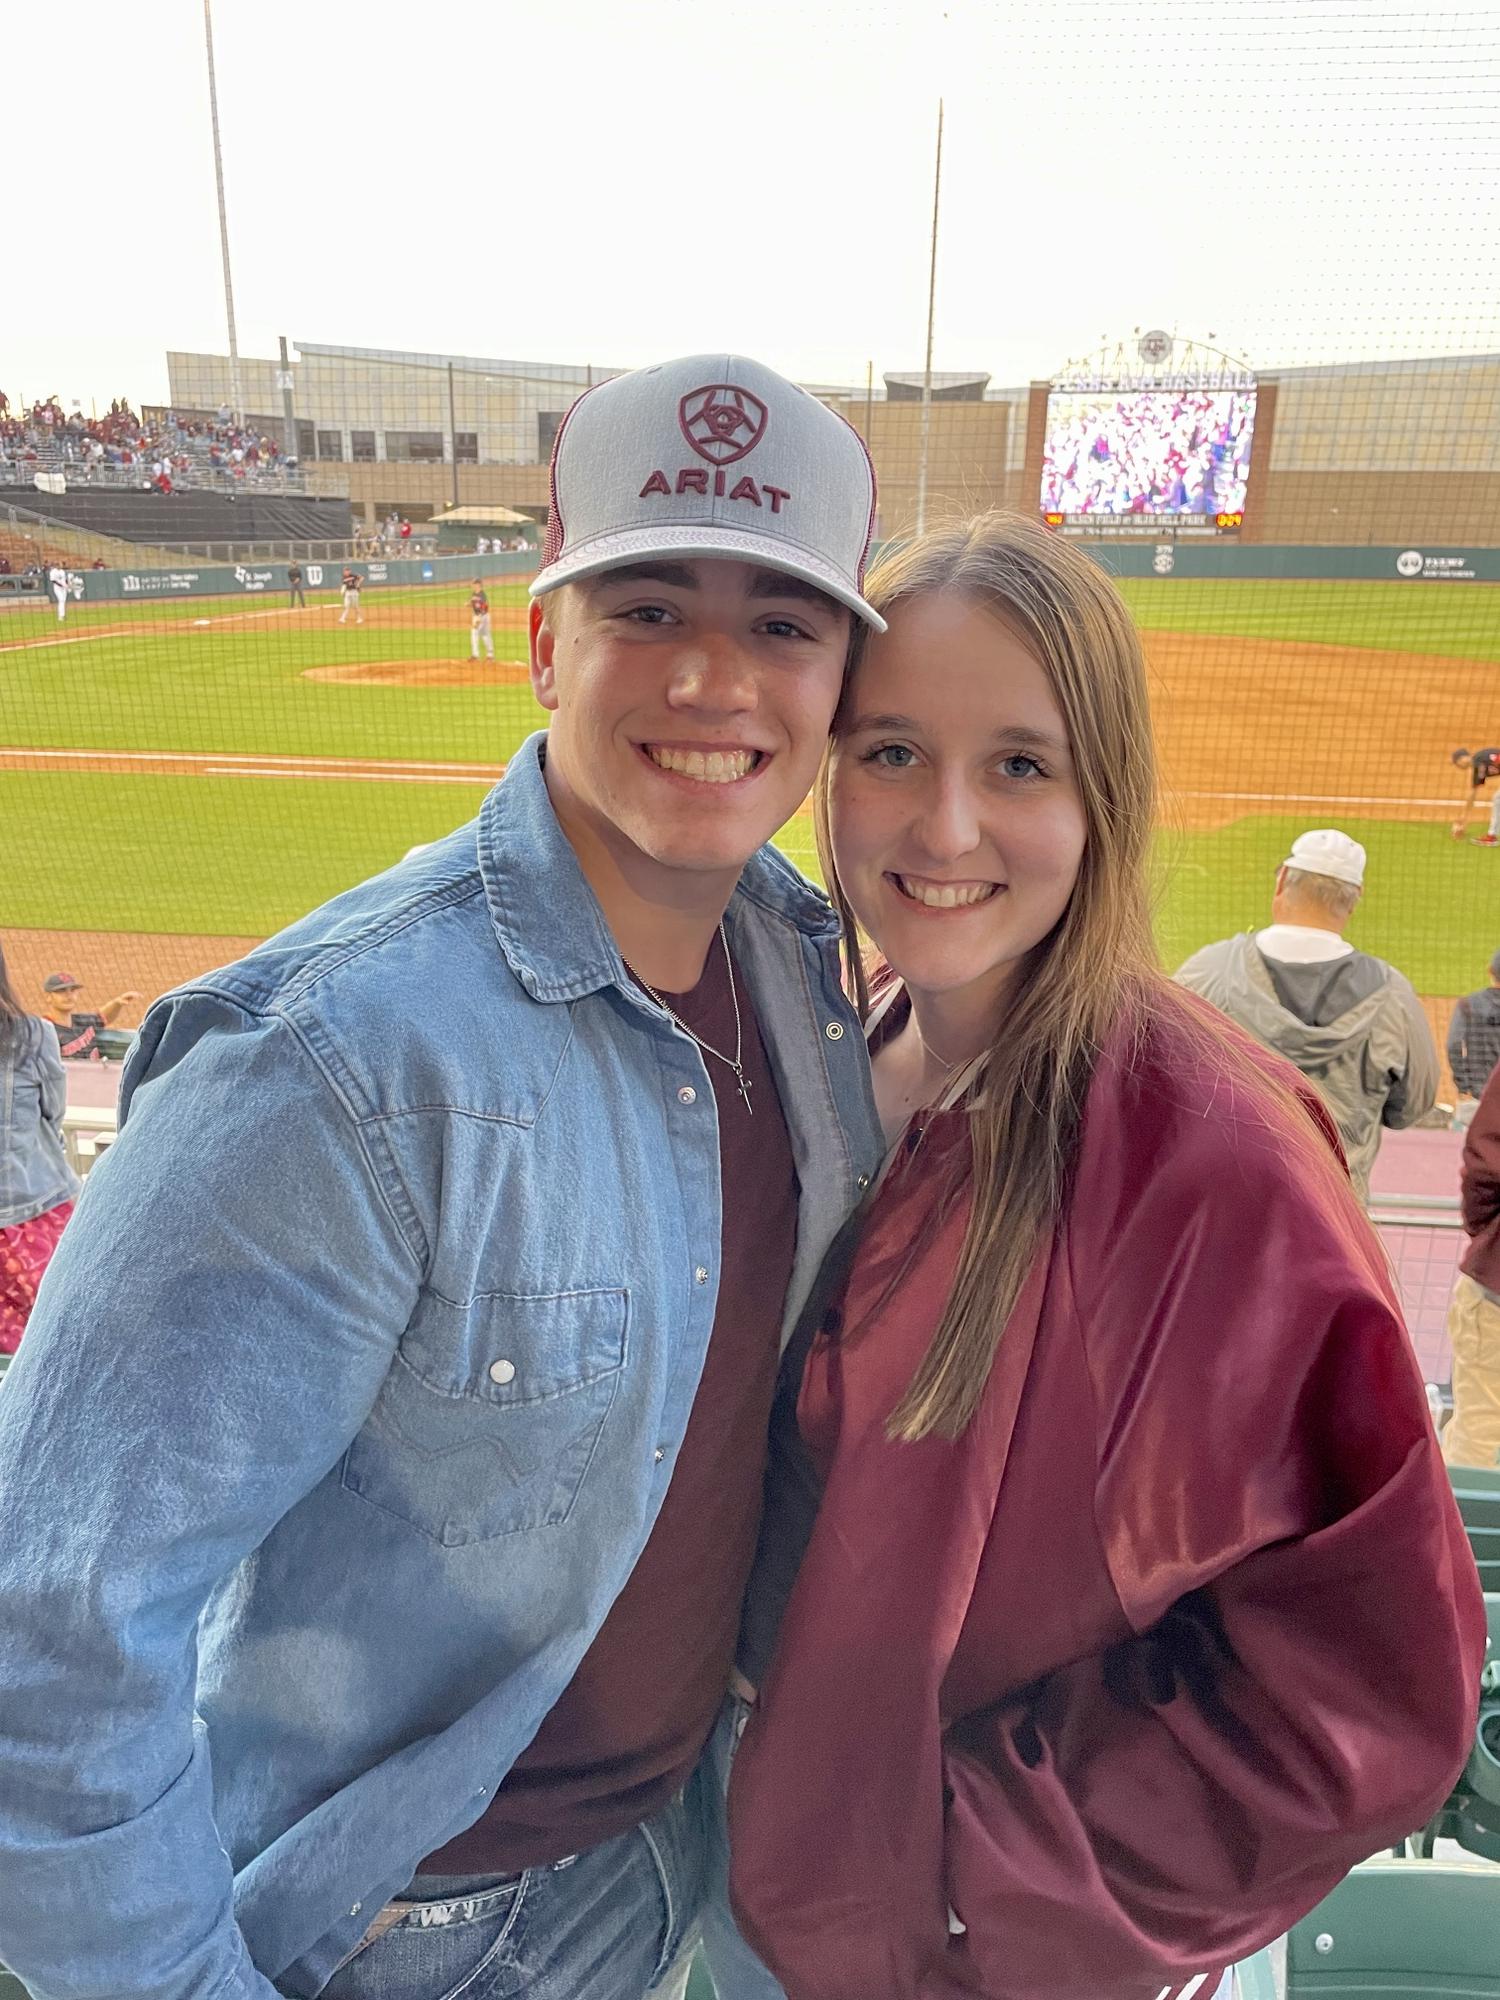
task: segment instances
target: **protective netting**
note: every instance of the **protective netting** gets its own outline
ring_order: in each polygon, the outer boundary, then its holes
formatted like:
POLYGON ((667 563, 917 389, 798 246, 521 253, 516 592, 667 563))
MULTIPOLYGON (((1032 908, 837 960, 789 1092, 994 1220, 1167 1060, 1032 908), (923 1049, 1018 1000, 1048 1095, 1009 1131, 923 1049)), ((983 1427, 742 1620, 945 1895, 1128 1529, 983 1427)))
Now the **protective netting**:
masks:
MULTIPOLYGON (((1273 874, 1300 831, 1335 825, 1368 848, 1367 889, 1350 934, 1411 977, 1442 1035, 1454 997, 1480 984, 1500 937, 1500 848, 1485 844, 1500 786, 1451 757, 1500 743, 1500 149, 1500 17, 1491 6, 1418 10, 1330 3, 1136 9, 1077 3, 948 23, 949 146, 931 399, 914 347, 839 384, 810 383, 866 437, 881 480, 880 536, 995 505, 1045 515, 1115 571, 1146 636, 1168 793, 1159 849, 1161 951, 1172 966, 1202 943, 1266 921, 1273 874)), ((287 357, 169 353, 166 400, 84 410, 13 394, 0 431, 0 930, 23 996, 60 970, 81 980, 85 1009, 128 990, 148 998, 463 821, 539 714, 526 683, 525 587, 546 521, 548 456, 560 420, 599 365, 295 342, 287 357), (357 609, 344 603, 345 567, 362 580, 357 609)), ((864 353, 859 299, 887 281, 864 268, 842 327, 818 330, 819 352, 864 353)), ((424 260, 417 240, 383 251, 416 280, 424 260)), ((783 842, 811 867, 810 821, 798 818, 783 842)), ((888 278, 908 289, 919 258, 915 243, 888 278)))

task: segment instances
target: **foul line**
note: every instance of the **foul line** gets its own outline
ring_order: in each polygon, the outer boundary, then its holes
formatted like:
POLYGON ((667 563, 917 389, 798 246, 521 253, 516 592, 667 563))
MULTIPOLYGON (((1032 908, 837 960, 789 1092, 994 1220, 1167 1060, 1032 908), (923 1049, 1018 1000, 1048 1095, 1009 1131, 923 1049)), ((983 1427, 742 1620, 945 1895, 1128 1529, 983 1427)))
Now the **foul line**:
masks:
POLYGON ((1184 790, 1164 786, 1163 793, 1166 798, 1240 802, 1301 804, 1365 805, 1456 808, 1458 803, 1452 798, 1430 798, 1381 795, 1292 794, 1279 792, 1184 790))
MULTIPOLYGON (((101 771, 129 763, 177 767, 161 774, 348 779, 400 782, 455 783, 495 783, 505 774, 505 764, 455 763, 433 760, 389 760, 280 755, 273 753, 192 753, 165 751, 16 747, 0 746, 0 764, 15 761, 41 764, 74 762, 90 765, 101 771)), ((1470 801, 1451 798, 1387 795, 1311 794, 1164 788, 1164 800, 1299 805, 1366 806, 1468 811, 1470 801)))
POLYGON ((251 752, 242 760, 233 753, 180 753, 165 751, 12 748, 0 745, 0 760, 15 759, 43 763, 72 760, 105 769, 117 763, 187 766, 187 772, 209 775, 240 774, 316 777, 387 777, 394 780, 418 774, 428 782, 494 782, 504 775, 504 764, 465 764, 434 761, 354 759, 282 756, 251 752))
POLYGON ((490 782, 488 778, 464 775, 461 771, 455 775, 426 775, 390 769, 351 768, 342 770, 270 768, 251 765, 209 765, 190 773, 167 773, 163 775, 251 776, 299 780, 328 779, 343 781, 398 782, 441 784, 490 782))
POLYGON ((142 620, 123 630, 86 629, 71 635, 0 643, 0 653, 72 644, 137 638, 154 634, 189 631, 231 623, 336 611, 340 608, 336 602, 300 607, 280 607, 240 613, 228 613, 208 618, 183 617, 157 620, 142 620))

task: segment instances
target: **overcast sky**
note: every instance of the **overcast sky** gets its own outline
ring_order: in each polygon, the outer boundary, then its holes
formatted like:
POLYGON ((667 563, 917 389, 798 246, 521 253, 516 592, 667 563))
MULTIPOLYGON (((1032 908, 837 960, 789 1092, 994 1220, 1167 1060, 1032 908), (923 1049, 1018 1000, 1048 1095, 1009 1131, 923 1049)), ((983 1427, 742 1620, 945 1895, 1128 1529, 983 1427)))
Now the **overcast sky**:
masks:
MULTIPOLYGON (((240 352, 268 356, 279 333, 307 341, 621 366, 718 345, 739 346, 804 379, 863 381, 865 371, 922 367, 936 99, 947 100, 934 365, 1023 383, 1140 326, 1209 337, 1255 366, 1500 349, 1500 0, 1042 0, 881 5, 844 0, 484 0, 215 0, 216 61, 240 352)), ((38 31, 5 96, 11 196, 0 276, 0 383, 12 396, 163 398, 167 348, 223 351, 226 344, 200 0, 72 0, 60 35, 38 31)))

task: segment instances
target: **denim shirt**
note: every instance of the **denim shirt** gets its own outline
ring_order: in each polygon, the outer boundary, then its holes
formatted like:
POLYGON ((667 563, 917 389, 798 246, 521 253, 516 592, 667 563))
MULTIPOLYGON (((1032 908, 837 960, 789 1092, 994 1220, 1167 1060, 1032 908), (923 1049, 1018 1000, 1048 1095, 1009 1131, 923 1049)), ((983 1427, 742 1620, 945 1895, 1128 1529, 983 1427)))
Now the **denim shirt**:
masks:
POLYGON ((66 1078, 56 1034, 50 1024, 27 1013, 11 1023, 0 1018, 0 1229, 27 1221, 76 1196, 81 1185, 67 1158, 62 1135, 62 1120, 66 1105, 66 1078))
MULTIPOLYGON (((714 1321, 720 1218, 717 1112, 699 1050, 631 979, 550 806, 533 737, 471 825, 152 1008, 127 1065, 122 1134, 91 1177, 0 1402, 0 1954, 38 1994, 203 2000, 314 1994, 424 1857, 472 1823, 568 1682, 644 1545, 673 1470, 714 1321)), ((789 1124, 802 1194, 788 1327, 828 1245, 875 1170, 881 1148, 862 1037, 838 986, 833 913, 782 858, 766 849, 747 866, 727 916, 734 959, 753 995, 789 1124)))

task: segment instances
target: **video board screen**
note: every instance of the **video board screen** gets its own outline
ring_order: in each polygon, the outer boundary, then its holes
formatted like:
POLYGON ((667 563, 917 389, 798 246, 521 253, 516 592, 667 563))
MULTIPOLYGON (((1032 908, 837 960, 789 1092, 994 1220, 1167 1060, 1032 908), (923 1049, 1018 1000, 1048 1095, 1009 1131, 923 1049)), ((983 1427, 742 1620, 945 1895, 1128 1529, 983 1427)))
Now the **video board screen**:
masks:
POLYGON ((1054 391, 1049 396, 1040 507, 1043 513, 1067 516, 1214 516, 1243 510, 1250 462, 1256 398, 1254 389, 1180 389, 1054 391))

